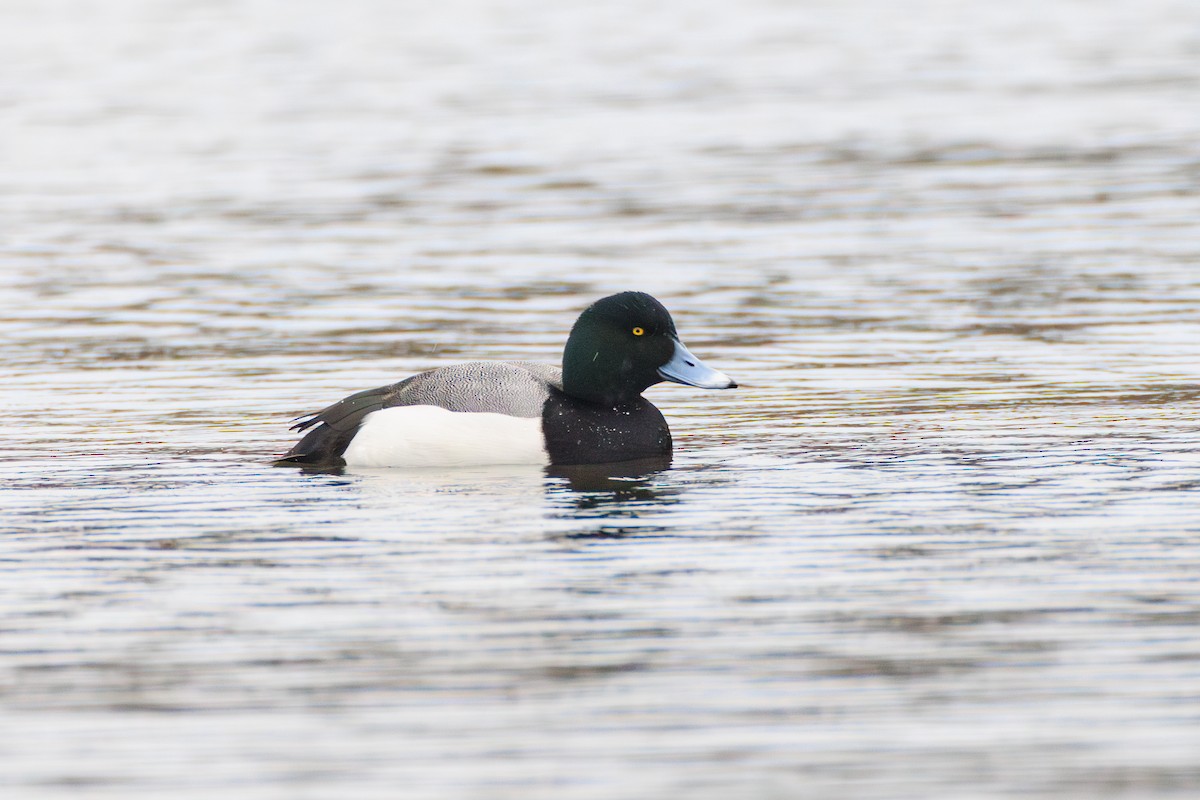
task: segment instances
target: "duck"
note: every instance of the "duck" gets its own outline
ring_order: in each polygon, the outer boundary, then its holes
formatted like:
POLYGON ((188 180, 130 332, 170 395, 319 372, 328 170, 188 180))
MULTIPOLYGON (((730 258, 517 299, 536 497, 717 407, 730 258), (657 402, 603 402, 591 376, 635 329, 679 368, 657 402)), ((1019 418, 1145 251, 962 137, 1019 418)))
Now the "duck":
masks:
POLYGON ((674 443, 663 413, 641 394, 653 385, 666 381, 704 389, 735 389, 736 381, 703 363, 682 343, 671 315, 661 302, 645 292, 626 291, 597 300, 581 313, 568 335, 560 367, 527 361, 469 362, 427 370, 390 385, 357 392, 315 413, 305 415, 291 428, 305 434, 276 464, 325 468, 492 466, 526 464, 565 466, 671 458, 674 443))

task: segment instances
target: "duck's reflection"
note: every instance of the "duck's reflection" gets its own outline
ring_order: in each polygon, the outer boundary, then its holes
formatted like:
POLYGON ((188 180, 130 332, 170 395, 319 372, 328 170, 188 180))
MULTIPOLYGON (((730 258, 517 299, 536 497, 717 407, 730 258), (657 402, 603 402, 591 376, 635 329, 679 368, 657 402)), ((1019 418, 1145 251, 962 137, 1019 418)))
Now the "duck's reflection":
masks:
POLYGON ((649 492, 638 498, 650 499, 654 498, 654 490, 650 486, 651 479, 656 475, 670 468, 671 456, 658 457, 610 463, 547 467, 548 485, 552 490, 565 488, 577 492, 591 493, 604 492, 630 493, 649 492))
POLYGON ((301 473, 328 486, 344 486, 391 518, 396 508, 406 509, 401 528, 431 527, 441 531, 467 526, 531 529, 551 527, 551 538, 619 538, 660 535, 664 529, 658 523, 664 508, 680 503, 681 486, 662 477, 672 464, 669 456, 640 460, 576 466, 459 468, 438 470, 386 469, 300 469, 301 473))
POLYGON ((679 487, 662 483, 660 477, 670 466, 670 457, 623 462, 547 468, 547 497, 552 503, 551 517, 584 525, 552 534, 553 539, 618 539, 662 535, 667 528, 651 521, 666 507, 679 503, 679 487))
MULTIPOLYGON (((659 491, 651 486, 652 477, 671 468, 671 456, 665 456, 610 463, 545 467, 543 473, 547 478, 546 487, 550 494, 573 492, 590 495, 597 493, 613 493, 625 499, 653 499, 659 491)), ((346 477, 345 484, 352 484, 352 475, 372 475, 379 479, 390 475, 411 485, 447 487, 457 485, 469 485, 482 476, 493 478, 501 477, 529 479, 537 474, 536 469, 524 466, 434 470, 413 470, 400 468, 380 469, 349 469, 343 466, 321 466, 303 465, 298 470, 301 474, 346 477)))

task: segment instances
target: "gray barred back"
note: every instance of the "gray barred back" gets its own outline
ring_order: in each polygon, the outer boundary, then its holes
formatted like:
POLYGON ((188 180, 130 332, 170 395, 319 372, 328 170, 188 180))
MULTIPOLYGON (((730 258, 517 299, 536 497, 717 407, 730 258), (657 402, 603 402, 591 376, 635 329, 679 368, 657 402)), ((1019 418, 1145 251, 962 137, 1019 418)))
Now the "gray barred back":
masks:
POLYGON ((541 416, 543 407, 549 395, 549 387, 561 388, 561 368, 530 362, 466 362, 417 374, 391 387, 391 392, 384 397, 383 407, 414 405, 431 405, 457 412, 489 412, 527 418, 541 416))

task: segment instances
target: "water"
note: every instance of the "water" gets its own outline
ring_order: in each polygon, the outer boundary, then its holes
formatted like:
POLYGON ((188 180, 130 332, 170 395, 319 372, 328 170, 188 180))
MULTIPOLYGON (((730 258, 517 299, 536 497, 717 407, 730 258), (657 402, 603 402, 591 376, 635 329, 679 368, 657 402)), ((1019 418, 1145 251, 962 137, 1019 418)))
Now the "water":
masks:
POLYGON ((1195 797, 1200 791, 1200 236, 1199 9, 1189 2, 836 3, 499 4, 279 3, 47 2, 0 9, 0 401, 4 407, 0 555, 0 781, 5 797, 797 798, 1195 797), (485 357, 555 361, 574 315, 594 298, 631 287, 659 295, 695 353, 742 383, 736 392, 652 389, 677 437, 672 469, 627 478, 520 470, 312 475, 268 465, 294 441, 287 420, 356 391, 442 364, 485 357))

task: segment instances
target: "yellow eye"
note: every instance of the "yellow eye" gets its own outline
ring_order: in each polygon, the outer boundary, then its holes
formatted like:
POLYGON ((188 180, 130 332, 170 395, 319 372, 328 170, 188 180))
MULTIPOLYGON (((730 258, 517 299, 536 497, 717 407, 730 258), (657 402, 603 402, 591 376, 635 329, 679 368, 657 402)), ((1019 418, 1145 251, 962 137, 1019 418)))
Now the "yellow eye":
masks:
POLYGON ((633 328, 632 331, 633 335, 638 336, 642 336, 645 332, 642 327, 638 326, 633 328))

